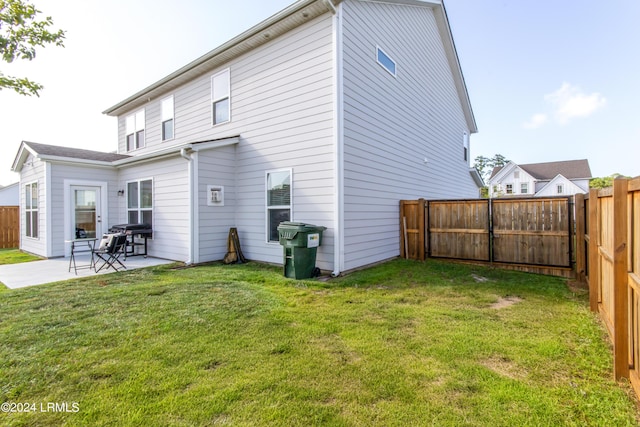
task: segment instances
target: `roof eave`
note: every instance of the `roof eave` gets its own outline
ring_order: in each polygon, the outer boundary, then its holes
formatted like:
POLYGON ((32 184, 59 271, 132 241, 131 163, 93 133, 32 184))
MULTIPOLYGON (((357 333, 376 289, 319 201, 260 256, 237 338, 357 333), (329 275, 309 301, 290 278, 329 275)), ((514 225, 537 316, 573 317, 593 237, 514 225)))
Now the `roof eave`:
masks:
MULTIPOLYGON (((300 25, 300 18, 306 22, 332 10, 325 2, 330 0, 300 0, 211 51, 128 98, 102 112, 110 116, 117 116, 138 107, 177 86, 210 71, 236 57, 266 43, 300 25), (301 18, 295 17, 296 14, 300 14, 301 18)), ((333 0, 333 3, 339 3, 343 0, 333 0)))

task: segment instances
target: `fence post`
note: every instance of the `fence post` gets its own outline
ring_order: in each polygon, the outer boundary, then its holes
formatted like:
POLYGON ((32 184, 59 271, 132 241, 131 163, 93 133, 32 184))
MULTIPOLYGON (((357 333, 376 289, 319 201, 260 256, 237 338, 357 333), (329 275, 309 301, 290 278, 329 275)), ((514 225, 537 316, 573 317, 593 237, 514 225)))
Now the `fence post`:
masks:
POLYGON ((614 331, 614 371, 616 380, 629 377, 629 357, 628 350, 629 346, 628 325, 628 270, 627 266, 628 238, 628 227, 627 223, 628 215, 628 180, 624 178, 615 178, 613 188, 613 215, 614 233, 613 237, 614 243, 613 263, 614 287, 614 311, 613 315, 614 331))
POLYGON ((599 204, 599 193, 597 189, 591 189, 589 195, 589 228, 588 232, 589 238, 589 284, 590 306, 591 311, 598 312, 598 305, 600 301, 600 290, 601 286, 600 267, 600 258, 598 248, 600 244, 600 227, 599 204))
POLYGON ((418 256, 420 261, 426 261, 426 253, 425 249, 426 245, 425 212, 425 199, 421 198, 418 202, 418 251, 418 256))
POLYGON ((576 218, 575 225, 575 257, 576 279, 579 282, 584 283, 586 280, 586 265, 585 242, 585 194, 579 193, 575 195, 574 209, 576 218))

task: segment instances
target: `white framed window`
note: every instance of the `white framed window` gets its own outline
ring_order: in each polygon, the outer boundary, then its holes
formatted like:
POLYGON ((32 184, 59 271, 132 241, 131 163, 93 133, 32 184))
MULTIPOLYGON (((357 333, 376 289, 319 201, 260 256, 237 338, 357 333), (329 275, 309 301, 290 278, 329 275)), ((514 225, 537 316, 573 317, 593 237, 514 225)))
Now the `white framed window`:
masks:
POLYGON ((292 215, 292 169, 281 169, 281 170, 266 171, 266 194, 267 242, 279 242, 279 237, 277 227, 282 221, 291 221, 292 215))
POLYGON ((145 110, 143 109, 126 117, 126 150, 131 151, 145 147, 145 110))
POLYGON ((506 184, 506 194, 513 194, 513 184, 506 184))
POLYGON ((230 121, 230 70, 227 69, 211 77, 212 123, 213 126, 230 121))
POLYGON ((153 226, 153 179, 145 179, 141 180, 127 182, 127 223, 146 223, 153 226))
POLYGON ((161 103, 161 109, 162 131, 162 141, 170 140, 174 138, 174 97, 170 95, 170 97, 163 99, 161 103))
POLYGON ((33 238, 39 238, 38 216, 38 182, 33 182, 25 185, 25 236, 33 238))
POLYGON ((527 194, 528 192, 528 183, 521 183, 521 193, 523 194, 527 194))
POLYGON ((376 59, 379 64, 387 71, 393 76, 396 77, 396 62, 388 55, 378 46, 376 53, 376 59))
POLYGON ((557 194, 563 194, 564 192, 564 185, 562 184, 558 184, 557 187, 557 194))

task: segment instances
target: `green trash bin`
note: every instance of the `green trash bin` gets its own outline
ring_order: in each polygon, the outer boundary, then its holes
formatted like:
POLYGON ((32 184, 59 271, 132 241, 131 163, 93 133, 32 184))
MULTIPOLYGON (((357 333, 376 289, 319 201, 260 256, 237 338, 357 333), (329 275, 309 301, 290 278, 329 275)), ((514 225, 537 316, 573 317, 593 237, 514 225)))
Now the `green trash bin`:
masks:
POLYGON ((311 278, 318 275, 315 264, 316 260, 317 248, 322 244, 322 235, 326 227, 296 222, 285 221, 280 223, 278 227, 279 238, 279 242, 283 247, 283 259, 284 273, 285 277, 299 279, 311 278))

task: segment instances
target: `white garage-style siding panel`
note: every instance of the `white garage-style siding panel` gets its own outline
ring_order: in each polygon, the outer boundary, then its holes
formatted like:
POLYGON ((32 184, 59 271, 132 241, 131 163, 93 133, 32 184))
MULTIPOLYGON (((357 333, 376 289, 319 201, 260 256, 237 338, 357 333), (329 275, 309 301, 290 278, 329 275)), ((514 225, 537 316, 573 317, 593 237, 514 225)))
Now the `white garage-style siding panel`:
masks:
POLYGON ((454 198, 477 197, 477 190, 469 174, 469 163, 463 159, 463 134, 469 131, 433 11, 429 8, 372 2, 343 1, 344 89, 345 270, 399 255, 399 200, 421 198, 454 198), (375 60, 378 46, 396 63, 396 77, 392 75, 375 60))
MULTIPOLYGON (((188 162, 177 154, 172 157, 151 162, 122 167, 119 176, 120 180, 119 187, 127 189, 127 182, 138 180, 153 179, 153 239, 148 240, 148 252, 150 256, 185 262, 189 260, 190 237, 189 208, 189 185, 188 162)), ((128 223, 127 214, 126 197, 120 197, 119 202, 120 206, 118 223, 128 223)))

